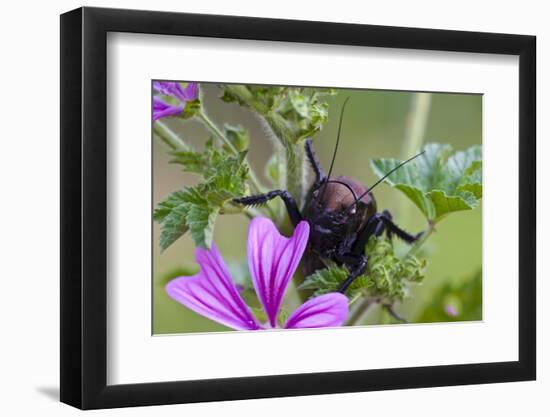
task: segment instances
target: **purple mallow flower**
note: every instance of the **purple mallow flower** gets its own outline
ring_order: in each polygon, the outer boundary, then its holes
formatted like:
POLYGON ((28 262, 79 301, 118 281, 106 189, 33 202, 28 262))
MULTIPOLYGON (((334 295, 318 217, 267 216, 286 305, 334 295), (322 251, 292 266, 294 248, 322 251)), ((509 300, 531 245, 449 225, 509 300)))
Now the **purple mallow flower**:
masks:
MULTIPOLYGON (((277 327, 277 318, 286 289, 299 263, 307 244, 309 233, 309 225, 304 220, 298 224, 292 237, 286 238, 280 234, 271 220, 263 217, 255 217, 249 226, 248 247, 248 260, 250 273, 254 287, 268 319, 268 323, 259 323, 241 297, 237 288, 233 282, 226 266, 215 245, 209 250, 196 248, 196 260, 200 267, 200 272, 194 276, 176 278, 167 284, 166 289, 169 296, 190 309, 210 319, 237 330, 257 330, 277 327)), ((330 293, 310 299, 296 309, 287 319, 284 328, 312 328, 341 326, 348 315, 348 298, 341 293, 330 293)))
POLYGON ((451 316, 452 317, 456 317, 458 316, 458 312, 456 308, 452 305, 450 304, 446 304, 448 305, 445 305, 444 309, 447 315, 451 316))
POLYGON ((177 82, 153 82, 153 88, 160 94, 174 98, 178 102, 175 104, 169 103, 157 96, 153 96, 153 120, 157 120, 164 117, 173 116, 181 114, 185 108, 186 102, 196 100, 198 97, 199 88, 197 83, 188 83, 185 89, 177 82))

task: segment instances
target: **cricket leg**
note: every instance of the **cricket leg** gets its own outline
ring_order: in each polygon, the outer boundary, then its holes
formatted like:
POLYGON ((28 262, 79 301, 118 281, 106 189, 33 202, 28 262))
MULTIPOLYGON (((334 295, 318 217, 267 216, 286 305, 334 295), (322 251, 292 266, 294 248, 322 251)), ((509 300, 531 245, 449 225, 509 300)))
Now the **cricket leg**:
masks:
POLYGON ((264 204, 277 197, 281 198, 284 203, 290 219, 294 227, 297 226, 299 222, 303 220, 302 216, 295 200, 288 191, 279 190, 275 190, 268 193, 232 199, 234 202, 246 206, 252 206, 264 204))
POLYGON ((311 139, 307 139, 305 142, 305 149, 306 155, 315 174, 315 186, 319 186, 323 182, 326 180, 326 175, 322 169, 319 161, 313 148, 311 139))
MULTIPOLYGON (((398 237, 407 243, 411 244, 418 240, 422 236, 423 232, 413 235, 405 231, 395 224, 393 221, 391 213, 387 210, 385 210, 381 213, 377 213, 376 216, 380 219, 383 224, 387 234, 389 238, 393 235, 398 237)), ((382 231, 379 231, 379 235, 378 233, 377 236, 381 235, 382 231)))
POLYGON ((344 293, 357 277, 363 274, 366 270, 368 259, 365 253, 365 249, 369 239, 373 234, 382 232, 384 225, 378 217, 372 216, 368 221, 364 228, 360 231, 357 239, 352 248, 351 253, 340 256, 338 260, 342 262, 350 270, 350 274, 341 284, 338 291, 344 293))
POLYGON ((348 253, 338 256, 338 260, 344 264, 348 269, 350 271, 350 275, 342 282, 337 292, 344 294, 354 280, 365 272, 367 265, 367 256, 363 254, 348 253))

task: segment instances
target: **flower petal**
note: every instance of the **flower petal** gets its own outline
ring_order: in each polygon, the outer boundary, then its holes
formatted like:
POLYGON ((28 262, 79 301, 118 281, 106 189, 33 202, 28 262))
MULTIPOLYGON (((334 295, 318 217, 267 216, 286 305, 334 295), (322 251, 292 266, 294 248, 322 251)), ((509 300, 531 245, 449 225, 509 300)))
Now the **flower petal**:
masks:
POLYGON ((298 224, 291 239, 281 235, 271 220, 263 217, 257 217, 252 220, 249 228, 248 245, 247 249, 249 268, 254 286, 272 327, 277 325, 277 317, 283 297, 289 282, 293 275, 299 263, 307 244, 309 235, 309 224, 303 221, 298 224))
POLYGON ((199 90, 198 83, 194 82, 189 82, 184 90, 180 82, 166 82, 156 81, 152 83, 154 89, 161 94, 174 97, 183 103, 197 99, 199 90))
POLYGON ((226 266, 216 247, 213 244, 211 250, 196 248, 196 259, 201 269, 197 275, 189 277, 179 277, 169 282, 165 288, 170 297, 197 313, 217 322, 237 330, 256 330, 260 328, 250 310, 244 302, 232 281, 226 266))
POLYGON ((173 95, 172 91, 174 83, 168 82, 154 81, 153 84, 153 88, 158 92, 164 95, 173 95))
POLYGON ((285 324, 285 328, 308 328, 331 327, 337 327, 342 325, 348 316, 348 301, 347 297, 340 293, 335 292, 319 296, 309 300, 296 309, 290 316, 285 324))
POLYGON ((153 81, 153 88, 160 93, 164 95, 171 96, 179 99, 178 95, 183 91, 179 83, 173 82, 169 82, 153 81))
POLYGON ((174 116, 179 114, 183 112, 185 106, 176 106, 165 102, 161 99, 155 96, 153 99, 153 120, 155 121, 161 118, 165 117, 174 116))
POLYGON ((183 98, 187 101, 191 101, 197 99, 198 97, 199 92, 199 88, 198 83, 194 82, 190 82, 183 91, 182 94, 183 98))

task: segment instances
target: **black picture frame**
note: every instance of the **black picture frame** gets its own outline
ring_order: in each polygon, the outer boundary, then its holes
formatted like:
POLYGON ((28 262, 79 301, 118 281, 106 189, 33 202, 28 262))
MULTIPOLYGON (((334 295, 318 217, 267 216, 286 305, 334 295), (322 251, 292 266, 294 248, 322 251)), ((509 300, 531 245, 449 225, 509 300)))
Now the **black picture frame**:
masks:
POLYGON ((85 7, 61 15, 61 378, 61 401, 82 409, 88 409, 290 396, 532 380, 536 378, 536 133, 536 38, 532 36, 288 20, 146 11, 92 8, 85 7), (506 362, 267 376, 120 385, 107 385, 107 178, 106 99, 107 93, 106 48, 107 32, 121 32, 346 45, 515 55, 519 56, 519 335, 519 361, 506 362))

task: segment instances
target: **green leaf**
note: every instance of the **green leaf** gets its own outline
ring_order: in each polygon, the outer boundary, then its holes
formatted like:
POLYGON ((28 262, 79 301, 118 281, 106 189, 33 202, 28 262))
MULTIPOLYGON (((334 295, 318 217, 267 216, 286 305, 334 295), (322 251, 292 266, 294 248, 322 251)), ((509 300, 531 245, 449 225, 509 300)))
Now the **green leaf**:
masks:
POLYGON ((171 210, 171 212, 163 219, 160 238, 160 245, 162 252, 167 248, 186 232, 189 228, 187 222, 187 216, 192 206, 187 203, 183 203, 171 210))
POLYGON ((154 220, 161 224, 160 245, 162 252, 189 230, 189 226, 188 217, 193 207, 203 206, 207 206, 207 201, 203 198, 198 190, 194 188, 187 188, 175 192, 171 194, 164 200, 159 203, 153 215, 154 220))
POLYGON ((203 194, 210 203, 220 207, 231 198, 242 195, 245 189, 248 176, 248 168, 245 163, 246 151, 234 156, 229 156, 221 159, 212 175, 206 178, 207 180, 202 190, 203 194))
POLYGON ((241 85, 228 84, 222 86, 222 101, 239 104, 256 112, 264 118, 275 134, 285 146, 299 143, 303 138, 312 136, 319 132, 328 119, 328 104, 321 101, 321 96, 337 94, 334 89, 292 87, 241 85))
MULTIPOLYGON (((395 301, 402 300, 407 293, 408 282, 422 282, 426 265, 426 260, 421 260, 412 255, 408 255, 404 259, 400 259, 395 255, 391 241, 384 237, 378 237, 372 236, 368 243, 366 251, 368 258, 367 270, 365 274, 358 277, 350 286, 346 294, 352 301, 360 296, 375 297, 385 303, 391 303, 395 301)), ((341 284, 350 274, 345 266, 331 265, 326 268, 317 271, 304 280, 298 289, 306 289, 315 290, 313 296, 317 296, 338 290, 341 284)))
POLYGON ((475 145, 464 151, 458 151, 448 159, 447 167, 451 177, 454 182, 452 186, 456 187, 465 179, 480 171, 482 166, 482 157, 481 146, 475 145))
POLYGON ((316 271, 311 275, 305 278, 305 279, 297 288, 301 290, 315 290, 313 297, 332 292, 337 291, 339 286, 346 278, 349 274, 349 271, 343 266, 337 266, 336 265, 316 271))
POLYGON ((184 171, 199 174, 205 173, 209 165, 204 163, 205 161, 204 155, 202 153, 194 151, 176 151, 171 153, 174 158, 170 163, 175 163, 181 165, 184 171))
POLYGON ((465 175, 460 182, 457 187, 457 191, 462 192, 471 192, 477 200, 482 198, 482 178, 481 161, 476 161, 472 163, 469 169, 465 171, 465 175), (475 167, 474 171, 471 170, 475 167))
POLYGON ((306 96, 299 90, 291 90, 289 93, 289 99, 291 104, 293 108, 302 118, 306 118, 310 117, 310 113, 309 102, 306 96))
MULTIPOLYGON (((470 210, 476 207, 482 197, 482 160, 481 147, 476 145, 464 151, 453 152, 452 148, 448 145, 432 143, 425 146, 423 155, 403 166, 386 178, 385 182, 404 193, 420 210, 430 222, 436 223, 449 213, 465 210, 470 210)), ((393 159, 376 159, 370 162, 374 172, 381 178, 399 165, 400 161, 393 159)))
POLYGON ((185 219, 195 244, 200 247, 206 248, 210 248, 212 242, 214 225, 218 210, 209 206, 191 205, 185 219))
POLYGON ((302 139, 313 136, 319 132, 328 120, 328 104, 321 101, 321 97, 326 94, 333 94, 332 90, 323 90, 308 88, 288 88, 285 95, 277 102, 277 106, 268 114, 266 114, 266 120, 275 133, 285 146, 293 144, 298 144, 302 139))
POLYGON ((196 246, 208 248, 211 246, 215 220, 222 207, 235 197, 243 195, 246 190, 246 182, 248 178, 248 168, 245 161, 246 150, 235 155, 214 147, 212 141, 207 141, 204 152, 186 151, 174 152, 175 162, 183 166, 186 171, 200 173, 205 181, 194 187, 187 187, 171 194, 164 200, 159 203, 153 215, 154 220, 161 224, 160 246, 163 251, 189 230, 196 246))
POLYGON ((159 203, 153 214, 153 218, 155 221, 162 222, 171 212, 174 209, 183 203, 192 203, 199 204, 205 200, 193 189, 182 189, 184 190, 179 190, 172 193, 164 200, 159 203))
MULTIPOLYGON (((224 124, 223 128, 224 134, 229 140, 232 145, 240 152, 247 150, 249 145, 249 134, 247 130, 241 126, 233 126, 229 124, 224 124)), ((230 149, 225 149, 228 151, 230 149)))
POLYGON ((209 248, 212 242, 213 228, 216 217, 219 211, 219 207, 210 204, 207 199, 201 196, 199 189, 190 187, 185 189, 171 194, 167 199, 160 203, 154 214, 154 219, 161 224, 160 246, 162 251, 166 249, 179 238, 189 230, 191 235, 197 246, 209 248))

